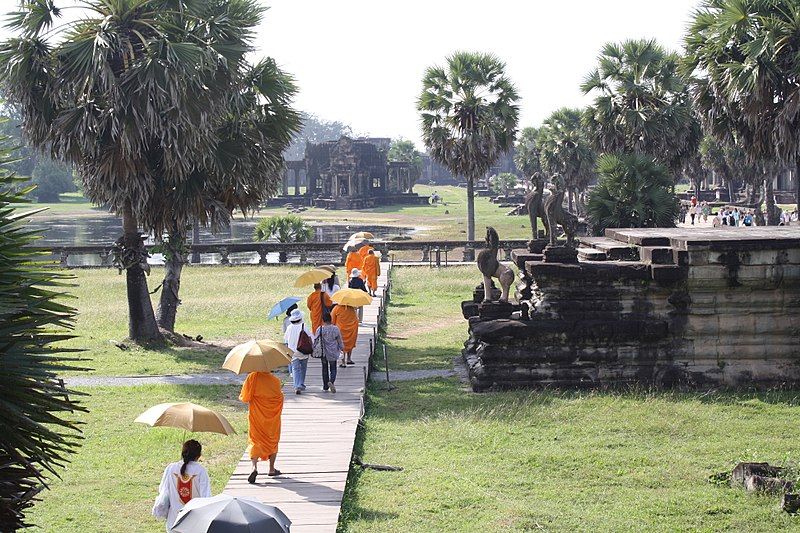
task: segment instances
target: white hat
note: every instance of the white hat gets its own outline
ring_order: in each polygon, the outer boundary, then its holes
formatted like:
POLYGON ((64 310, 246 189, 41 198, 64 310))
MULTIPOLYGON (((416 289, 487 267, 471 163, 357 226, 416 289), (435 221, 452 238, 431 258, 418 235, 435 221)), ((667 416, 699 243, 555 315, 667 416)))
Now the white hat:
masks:
POLYGON ((303 319, 303 312, 298 309, 294 309, 291 313, 289 319, 290 317, 290 322, 295 323, 301 322, 303 319))
POLYGON ((350 276, 352 278, 360 277, 361 275, 361 273, 359 269, 357 268, 353 268, 350 276))

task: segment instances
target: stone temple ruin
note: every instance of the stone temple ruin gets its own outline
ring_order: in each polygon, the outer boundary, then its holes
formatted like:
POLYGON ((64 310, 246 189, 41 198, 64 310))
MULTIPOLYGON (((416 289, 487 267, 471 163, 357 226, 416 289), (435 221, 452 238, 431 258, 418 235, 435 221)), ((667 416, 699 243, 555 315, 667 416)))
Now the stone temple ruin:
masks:
POLYGON ((339 140, 307 144, 304 161, 287 161, 282 186, 282 195, 270 201, 270 205, 306 205, 334 209, 361 209, 394 204, 428 204, 428 197, 415 194, 411 190, 417 178, 412 164, 404 162, 390 162, 386 159, 391 139, 374 138, 354 139, 342 136, 339 140), (293 186, 293 195, 289 192, 293 186))
POLYGON ((785 227, 658 229, 608 229, 604 237, 582 237, 577 251, 580 261, 549 262, 544 240, 532 240, 528 250, 515 250, 512 255, 519 270, 518 304, 483 303, 483 286, 476 289, 473 300, 462 303, 465 317, 469 319, 469 335, 463 353, 474 390, 535 386, 601 386, 633 383, 703 387, 720 386, 755 387, 800 382, 800 227, 785 227))

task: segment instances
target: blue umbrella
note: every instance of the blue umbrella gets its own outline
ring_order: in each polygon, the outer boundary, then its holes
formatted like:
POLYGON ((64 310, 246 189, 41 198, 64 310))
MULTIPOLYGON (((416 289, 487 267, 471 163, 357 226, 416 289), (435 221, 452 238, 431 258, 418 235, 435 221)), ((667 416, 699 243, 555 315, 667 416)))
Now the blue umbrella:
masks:
POLYGON ((272 308, 268 316, 268 319, 271 319, 285 313, 289 308, 298 303, 302 299, 299 297, 288 297, 283 299, 272 308))

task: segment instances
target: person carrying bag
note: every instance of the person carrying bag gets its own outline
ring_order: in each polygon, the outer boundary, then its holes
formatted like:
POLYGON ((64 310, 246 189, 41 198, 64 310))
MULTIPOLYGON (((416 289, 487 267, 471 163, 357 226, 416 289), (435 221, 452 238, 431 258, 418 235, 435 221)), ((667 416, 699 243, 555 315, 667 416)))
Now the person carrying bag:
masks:
POLYGON ((331 314, 326 311, 323 315, 323 324, 315 331, 314 350, 313 357, 321 359, 323 386, 323 390, 329 390, 333 393, 336 393, 335 382, 337 371, 337 362, 344 345, 339 328, 331 323, 331 314))

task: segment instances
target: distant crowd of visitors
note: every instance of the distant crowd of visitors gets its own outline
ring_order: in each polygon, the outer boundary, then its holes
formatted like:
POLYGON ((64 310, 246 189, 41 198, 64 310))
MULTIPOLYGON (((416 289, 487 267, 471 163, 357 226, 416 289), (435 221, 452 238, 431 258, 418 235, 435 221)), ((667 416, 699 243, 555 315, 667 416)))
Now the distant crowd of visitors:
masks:
MULTIPOLYGON (((682 203, 679 218, 680 223, 687 223, 687 217, 691 225, 695 225, 701 222, 707 223, 709 216, 713 217, 711 222, 713 227, 730 226, 741 226, 748 227, 765 225, 763 214, 758 210, 739 207, 726 206, 719 208, 716 214, 712 214, 711 206, 706 201, 698 202, 697 198, 693 196, 688 204, 682 203)), ((796 209, 791 212, 785 210, 781 210, 779 225, 787 225, 798 220, 798 213, 796 209)))

